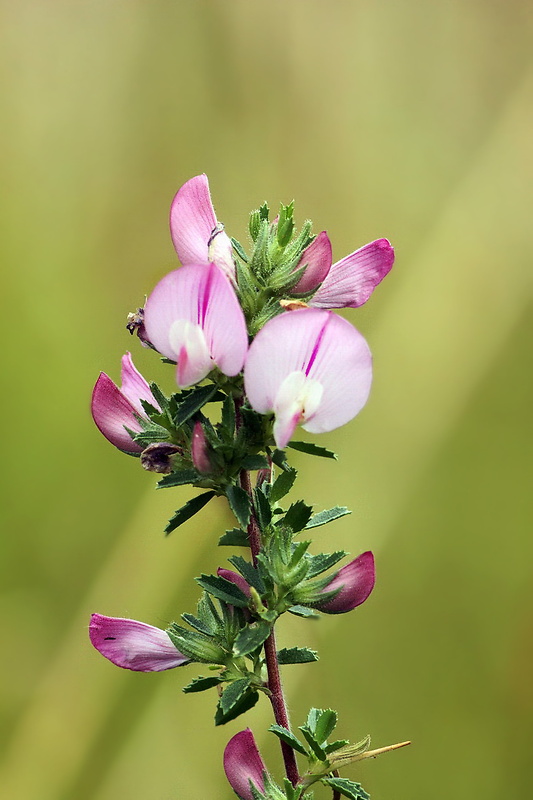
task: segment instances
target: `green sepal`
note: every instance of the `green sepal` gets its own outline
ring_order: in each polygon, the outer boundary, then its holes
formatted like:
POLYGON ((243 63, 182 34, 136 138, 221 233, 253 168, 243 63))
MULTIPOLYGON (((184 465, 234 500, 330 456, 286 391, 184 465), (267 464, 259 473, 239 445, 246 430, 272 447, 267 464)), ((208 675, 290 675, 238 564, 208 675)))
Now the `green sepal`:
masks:
POLYGON ((231 556, 228 560, 246 580, 248 584, 252 586, 261 594, 265 593, 266 588, 262 579, 258 571, 251 563, 240 556, 231 556))
POLYGON ((271 630, 270 624, 264 621, 258 621, 248 625, 240 631, 236 639, 233 647, 233 651, 236 657, 241 657, 253 652, 259 648, 263 644, 270 634, 271 630))
POLYGON ((226 714, 222 709, 219 702, 215 716, 215 725, 218 726, 226 723, 236 718, 240 715, 246 712, 255 706, 259 698, 259 694, 256 690, 248 689, 226 714))
POLYGON ((166 631, 171 640, 178 650, 193 661, 209 664, 224 664, 227 660, 229 653, 210 636, 183 628, 176 623, 172 623, 166 631))
POLYGON ((178 470, 169 474, 164 476, 156 485, 156 489, 169 488, 193 483, 199 479, 199 476, 195 469, 186 469, 184 470, 178 470))
POLYGON ((166 526, 165 531, 167 535, 180 526, 203 508, 215 495, 215 491, 209 491, 192 498, 179 509, 175 513, 166 526))
POLYGON ((338 457, 334 452, 310 442, 298 441, 291 441, 286 445, 290 448, 307 454, 336 460, 338 457))
POLYGON ((200 632, 209 636, 216 632, 216 628, 214 629, 206 622, 198 618, 191 614, 187 613, 181 614, 181 618, 191 626, 200 632))
POLYGON ((270 499, 272 503, 277 502, 289 492, 295 482, 297 475, 297 471, 291 468, 282 472, 278 475, 271 488, 270 493, 270 499))
POLYGON ((344 516, 352 513, 351 510, 346 507, 340 506, 336 506, 330 509, 324 510, 312 516, 306 526, 306 529, 318 527, 329 523, 344 516))
POLYGON ((283 248, 287 246, 291 239, 293 234, 294 228, 293 214, 294 210, 294 201, 292 201, 287 205, 280 204, 280 209, 278 217, 277 230, 276 234, 279 246, 283 248))
POLYGON ((363 789, 359 783, 356 783, 347 779, 334 777, 335 778, 325 778, 321 779, 321 782, 351 800, 370 800, 370 795, 363 789))
POLYGON ((188 420, 208 402, 214 400, 222 399, 226 396, 219 392, 215 384, 208 385, 197 387, 191 390, 186 390, 179 395, 174 395, 176 403, 176 410, 174 416, 174 424, 178 427, 188 420))
POLYGON ((242 246, 239 241, 232 237, 230 237, 233 248, 239 257, 243 261, 246 263, 248 262, 248 258, 242 246))
POLYGON ((222 679, 216 676, 204 677, 201 676, 194 679, 181 690, 185 693, 193 693, 205 691, 218 685, 222 682, 222 679))
POLYGON ((268 469, 270 465, 265 456, 258 454, 253 454, 244 457, 241 462, 241 469, 243 469, 251 471, 255 471, 264 469, 268 469))
POLYGON ((293 749, 303 755, 307 755, 307 751, 303 744, 299 740, 292 732, 282 726, 274 724, 267 729, 293 749))
POLYGON ((226 489, 226 496, 231 509, 242 528, 246 528, 250 520, 251 510, 250 500, 245 490, 238 486, 231 484, 226 489))
POLYGON ((195 579, 198 584, 207 592, 226 603, 239 607, 244 608, 248 606, 249 600, 239 587, 233 583, 220 576, 202 574, 200 577, 195 579))
POLYGON ((226 545, 231 546, 236 546, 249 547, 249 540, 246 532, 239 528, 235 528, 226 531, 220 538, 217 545, 224 546, 226 545))
POLYGON ((308 568, 307 577, 310 579, 326 571, 336 564, 347 555, 346 551, 341 550, 330 554, 323 553, 313 556, 308 555, 308 568))
POLYGON ((304 606, 298 605, 294 605, 286 609, 294 615, 305 618, 313 618, 318 619, 320 615, 314 611, 310 608, 304 606))
POLYGON ((283 524, 291 528, 295 534, 297 533, 305 528, 312 514, 312 507, 307 505, 304 501, 300 500, 292 504, 287 511, 283 519, 283 524))
POLYGON ((317 651, 307 648, 293 647, 291 648, 282 648, 277 653, 277 658, 278 664, 282 665, 306 663, 317 662, 319 658, 317 651))

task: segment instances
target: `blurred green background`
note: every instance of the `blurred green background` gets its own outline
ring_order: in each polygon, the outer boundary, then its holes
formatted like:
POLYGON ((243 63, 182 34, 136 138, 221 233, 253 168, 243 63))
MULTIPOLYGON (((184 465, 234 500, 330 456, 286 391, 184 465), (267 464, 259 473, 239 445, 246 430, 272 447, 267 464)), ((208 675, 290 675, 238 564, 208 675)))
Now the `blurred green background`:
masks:
MULTIPOLYGON (((89 412, 89 394, 100 369, 118 379, 120 356, 129 348, 142 372, 171 389, 171 375, 123 329, 126 315, 176 262, 166 223, 171 197, 185 180, 203 171, 209 175, 216 211, 230 233, 244 240, 248 211, 262 202, 296 201, 297 215, 330 232, 336 260, 374 238, 388 236, 396 247, 397 265, 366 307, 346 315, 368 337, 376 362, 371 404, 351 425, 319 441, 340 453, 338 465, 300 457, 302 493, 320 508, 345 502, 355 513, 317 534, 317 547, 376 551, 378 582, 371 599, 359 611, 315 624, 295 619, 282 626, 281 640, 318 647, 320 664, 285 669, 293 719, 299 725, 310 704, 341 708, 340 734, 356 739, 370 731, 375 746, 412 738, 412 747, 345 772, 382 800, 463 800, 529 796, 531 778, 533 616, 531 500, 533 99, 532 5, 519 0, 376 0, 189 0, 3 0, 1 10, 2 131, 1 161, 4 349, 1 600, 1 793, 11 800, 173 800, 207 797, 231 800, 221 765, 222 750, 243 719, 218 730, 212 726, 214 697, 180 694, 194 669, 146 675, 117 670, 90 648, 86 630, 90 612, 133 617, 161 626, 196 603, 192 574, 216 567, 229 553, 213 546, 229 518, 220 501, 166 540, 161 532, 169 513, 187 498, 187 490, 154 493, 154 478, 110 446, 95 430, 89 412)), ((277 743, 266 731, 271 715, 264 701, 247 718, 274 773, 279 774, 277 743)))

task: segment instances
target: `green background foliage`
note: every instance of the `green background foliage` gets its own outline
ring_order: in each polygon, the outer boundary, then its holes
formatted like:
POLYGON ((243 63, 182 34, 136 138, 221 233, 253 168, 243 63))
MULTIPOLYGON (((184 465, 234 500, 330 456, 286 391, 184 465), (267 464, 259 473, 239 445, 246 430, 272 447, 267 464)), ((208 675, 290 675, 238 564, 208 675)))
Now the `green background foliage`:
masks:
MULTIPOLYGON (((0 694, 2 705, 0 787, 9 800, 171 800, 232 797, 222 772, 221 753, 229 736, 243 727, 242 719, 215 730, 211 694, 183 695, 181 689, 193 676, 187 669, 146 676, 116 669, 89 646, 87 631, 90 612, 133 617, 163 627, 182 610, 193 611, 198 591, 191 575, 213 570, 230 552, 215 545, 222 530, 234 524, 220 499, 167 539, 161 534, 170 513, 190 496, 190 488, 154 492, 155 479, 109 445, 97 432, 88 413, 90 392, 100 369, 118 379, 120 355, 131 347, 138 368, 170 390, 173 375, 124 331, 125 316, 176 262, 166 223, 171 197, 185 180, 205 170, 209 176, 218 217, 244 242, 248 211, 266 199, 273 205, 295 199, 297 216, 329 231, 336 260, 374 237, 388 236, 396 247, 397 265, 366 307, 346 315, 367 336, 375 358, 375 382, 369 406, 350 426, 314 440, 339 452, 341 465, 292 452, 306 497, 319 509, 346 503, 355 513, 316 531, 317 549, 375 550, 378 582, 370 601, 353 613, 317 622, 293 618, 282 626, 280 646, 305 645, 320 652, 319 663, 283 668, 295 725, 302 724, 310 705, 340 708, 338 734, 354 741, 371 732, 375 747, 410 738, 413 746, 345 772, 379 799, 406 800, 525 797, 531 780, 533 613, 531 571, 532 245, 532 16, 530 3, 497 1, 335 0, 112 0, 5 0, 1 3, 2 149, 3 366, 1 624, 0 694)), ((278 741, 265 730, 273 720, 264 699, 247 717, 267 760, 279 773, 278 741)))

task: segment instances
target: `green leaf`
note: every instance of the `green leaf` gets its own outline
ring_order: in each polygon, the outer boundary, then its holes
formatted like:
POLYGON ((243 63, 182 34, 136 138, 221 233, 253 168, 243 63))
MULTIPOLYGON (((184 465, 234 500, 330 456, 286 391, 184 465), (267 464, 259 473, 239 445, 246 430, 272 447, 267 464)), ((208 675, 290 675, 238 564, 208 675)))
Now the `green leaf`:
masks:
POLYGON ((299 726, 299 730, 301 731, 309 745, 309 746, 313 753, 319 761, 323 762, 327 762, 327 757, 324 751, 321 746, 321 742, 318 742, 312 730, 306 725, 302 726, 299 726))
POLYGON ((303 755, 307 755, 307 751, 303 745, 293 733, 287 729, 277 724, 273 724, 267 729, 276 735, 280 739, 292 748, 303 755))
POLYGON ((272 512, 270 503, 263 491, 261 487, 254 490, 255 503, 257 512, 258 520, 261 530, 265 531, 267 527, 270 523, 272 518, 272 512))
POLYGON ((219 701, 220 707, 223 713, 226 714, 239 702, 247 691, 250 683, 250 677, 239 679, 229 684, 223 691, 219 701))
POLYGON ((218 685, 222 682, 222 679, 216 676, 204 677, 201 676, 194 679, 181 690, 185 693, 192 693, 205 691, 218 685))
POLYGON ((304 501, 300 500, 292 504, 287 511, 283 519, 283 523, 292 529, 294 533, 296 533, 304 529, 310 518, 312 511, 312 507, 307 505, 304 501))
POLYGON ((265 586, 256 568, 249 562, 240 556, 231 556, 228 560, 239 572, 245 579, 249 585, 253 586, 260 594, 265 593, 265 586))
POLYGON ((275 449, 272 455, 272 460, 274 464, 283 470, 291 470, 292 468, 289 464, 286 458, 286 454, 284 450, 275 449))
POLYGON ((253 471, 265 469, 268 469, 270 465, 266 457, 260 454, 253 455, 249 455, 244 457, 241 463, 241 468, 247 470, 253 471))
POLYGON ((147 447, 151 444, 158 442, 166 442, 169 438, 169 432, 167 429, 160 426, 152 425, 147 425, 145 429, 138 433, 132 431, 125 426, 127 431, 135 442, 143 448, 147 447))
POLYGON ((233 397, 227 396, 224 401, 222 407, 222 415, 221 420, 222 426, 228 434, 230 439, 233 438, 235 431, 235 405, 233 397))
POLYGON ((166 526, 165 531, 167 535, 180 526, 204 507, 215 495, 215 491, 209 491, 194 497, 183 506, 177 510, 166 526))
POLYGON ((337 459, 337 455, 333 452, 325 448, 310 442, 296 441, 290 441, 287 446, 293 449, 307 454, 326 458, 337 459))
POLYGON ((263 644, 270 634, 271 630, 271 626, 265 621, 254 622, 242 629, 239 633, 235 641, 233 648, 234 654, 238 657, 244 656, 256 650, 263 644))
POLYGON ((270 496, 271 503, 277 502, 289 492, 295 482, 297 475, 297 471, 291 468, 280 473, 274 482, 271 489, 270 496))
POLYGON ((202 574, 200 577, 195 579, 203 589, 224 602, 239 607, 244 608, 248 606, 249 600, 239 587, 233 583, 220 576, 202 574))
POLYGON ((319 512, 311 517, 305 528, 307 529, 318 527, 329 523, 344 516, 353 513, 347 507, 335 506, 336 507, 319 512))
POLYGON ((324 750, 328 755, 345 746, 349 744, 349 740, 343 739, 339 740, 335 740, 334 742, 327 744, 324 748, 324 750))
MULTIPOLYGON (((216 385, 210 384, 211 385, 201 386, 189 391, 181 402, 178 398, 177 410, 174 419, 175 425, 178 427, 190 418, 208 402, 214 398, 218 391, 216 385)), ((218 393, 222 399, 224 395, 218 393)))
POLYGON ((330 554, 322 553, 315 556, 308 556, 308 561, 309 563, 307 577, 310 578, 314 577, 324 572, 336 564, 347 554, 345 551, 337 551, 330 554))
POLYGON ((344 778, 323 778, 321 782, 335 790, 342 795, 352 800, 370 800, 370 796, 359 784, 344 778))
MULTIPOLYGON (((150 388, 151 392, 154 398, 160 407, 161 411, 166 412, 169 406, 169 401, 159 387, 155 382, 150 382, 150 388)), ((155 409, 157 413, 160 413, 159 409, 155 409)))
POLYGON ((231 485, 226 488, 226 494, 230 507, 242 528, 246 528, 250 519, 251 509, 249 497, 245 490, 238 486, 234 485, 231 485))
POLYGON ((198 473, 192 469, 186 470, 178 470, 167 475, 158 482, 156 487, 157 489, 174 487, 193 483, 199 479, 198 473))
POLYGON ((248 262, 248 258, 242 246, 239 241, 230 236, 232 245, 235 251, 239 257, 246 263, 248 262))
POLYGON ((220 546, 228 545, 229 546, 236 546, 249 547, 249 540, 246 532, 239 528, 235 528, 226 531, 220 538, 218 542, 220 546))
POLYGON ((249 689, 233 707, 226 713, 224 713, 219 703, 215 716, 215 725, 217 726, 225 724, 251 709, 257 702, 259 698, 259 694, 257 691, 249 689))
POLYGON ((190 626, 194 628, 200 632, 206 634, 210 637, 215 631, 207 624, 193 615, 184 612, 181 616, 183 620, 187 622, 190 626))
POLYGON ((283 665, 316 662, 319 658, 317 651, 307 648, 293 647, 291 648, 282 648, 277 653, 278 664, 283 665))
POLYGON ((294 615, 301 617, 308 618, 313 618, 317 619, 320 615, 316 613, 313 609, 304 606, 298 605, 294 605, 287 610, 294 615))
POLYGON ((337 713, 331 709, 326 709, 321 712, 317 720, 314 732, 316 738, 318 742, 323 745, 335 728, 337 723, 337 713))

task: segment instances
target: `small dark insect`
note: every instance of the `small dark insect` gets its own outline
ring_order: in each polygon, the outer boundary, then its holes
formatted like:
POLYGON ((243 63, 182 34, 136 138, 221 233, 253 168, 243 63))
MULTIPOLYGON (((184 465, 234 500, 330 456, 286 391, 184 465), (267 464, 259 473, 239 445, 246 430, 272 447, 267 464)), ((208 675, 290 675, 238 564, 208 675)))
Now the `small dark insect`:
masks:
POLYGON ((144 308, 138 308, 136 312, 130 312, 127 317, 127 321, 126 328, 132 335, 140 330, 139 329, 144 326, 144 308))

